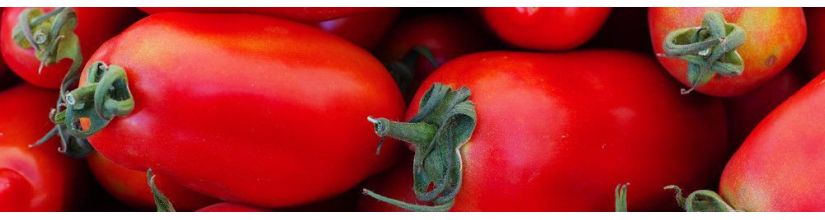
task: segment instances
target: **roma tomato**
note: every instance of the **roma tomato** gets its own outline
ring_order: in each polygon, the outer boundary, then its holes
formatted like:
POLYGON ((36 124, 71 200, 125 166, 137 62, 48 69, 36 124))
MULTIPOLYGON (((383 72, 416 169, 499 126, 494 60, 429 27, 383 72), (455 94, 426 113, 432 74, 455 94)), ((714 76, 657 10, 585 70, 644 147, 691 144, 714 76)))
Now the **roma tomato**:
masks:
POLYGON ((385 35, 390 29, 399 15, 399 9, 395 8, 382 8, 373 12, 367 12, 328 20, 315 23, 316 26, 325 31, 348 40, 366 49, 371 50, 376 48, 385 35))
POLYGON ((732 146, 739 146, 762 119, 789 97, 807 83, 808 79, 791 68, 788 68, 775 77, 758 88, 751 91, 741 96, 730 99, 725 102, 727 109, 732 146))
POLYGON ((224 203, 217 203, 197 210, 197 212, 266 212, 267 210, 237 204, 222 202, 224 203))
POLYGON ((105 41, 114 36, 138 18, 140 14, 137 10, 130 8, 82 8, 68 8, 64 13, 48 14, 56 9, 50 8, 5 8, 0 27, 0 51, 5 62, 11 70, 27 82, 42 88, 57 89, 66 74, 72 66, 73 60, 77 60, 77 70, 83 65, 82 59, 89 56, 105 41), (34 41, 34 36, 41 36, 45 39, 43 43, 36 43, 38 49, 33 48, 22 32, 13 31, 20 25, 21 13, 30 11, 28 19, 33 19, 42 15, 48 17, 47 21, 37 25, 29 25, 34 41), (61 32, 54 34, 49 33, 56 19, 68 23, 60 28, 61 32))
POLYGON ((527 49, 540 50, 567 50, 575 48, 585 43, 598 32, 610 13, 611 8, 597 8, 593 7, 579 8, 526 7, 513 7, 509 8, 482 8, 481 12, 487 23, 502 40, 514 46, 527 49))
POLYGON ((153 14, 167 12, 180 12, 203 13, 236 13, 259 14, 274 16, 290 20, 301 22, 309 22, 307 23, 318 22, 340 18, 353 15, 376 12, 384 10, 383 8, 373 7, 283 7, 144 7, 139 9, 149 14, 153 14))
POLYGON ((67 94, 68 107, 63 122, 70 134, 87 138, 99 153, 117 163, 131 169, 142 170, 152 169, 158 174, 191 189, 223 200, 269 208, 299 205, 332 197, 351 188, 367 177, 388 167, 394 160, 394 147, 389 147, 389 154, 378 157, 370 146, 377 143, 365 118, 371 114, 400 119, 404 105, 399 91, 381 63, 364 50, 342 39, 305 25, 265 16, 241 14, 160 13, 143 19, 103 45, 91 58, 83 73, 79 88, 67 94), (113 87, 108 90, 96 90, 96 85, 113 87))
POLYGON ((390 34, 377 52, 378 56, 386 63, 390 63, 390 68, 399 79, 403 92, 411 95, 418 86, 436 67, 458 56, 484 49, 492 42, 486 31, 466 18, 453 14, 432 14, 414 17, 401 21, 401 23, 394 27, 390 34), (432 61, 415 50, 417 48, 426 48, 431 55, 432 61), (392 63, 404 65, 403 67, 394 67, 392 63), (395 68, 408 68, 403 71, 395 68), (407 76, 397 76, 403 73, 407 76))
POLYGON ((765 83, 786 67, 802 48, 806 38, 806 22, 801 8, 652 8, 648 11, 650 32, 654 51, 660 56, 659 61, 672 76, 691 89, 683 90, 683 94, 695 90, 708 95, 728 97, 741 95, 765 83))
POLYGON ((807 74, 813 77, 823 71, 825 71, 825 42, 820 39, 825 39, 825 8, 815 7, 805 8, 804 11, 806 19, 808 33, 807 40, 800 55, 800 63, 803 71, 807 74))
MULTIPOLYGON (((92 153, 87 159, 88 164, 97 181, 114 197, 133 208, 141 210, 155 210, 155 203, 152 192, 147 184, 146 171, 132 170, 114 163, 110 160, 97 153, 92 153)), ((207 206, 216 202, 216 199, 194 192, 177 184, 162 176, 157 176, 156 181, 157 186, 168 197, 178 210, 187 211, 193 211, 207 206)))
POLYGON ((52 126, 44 115, 48 115, 57 97, 57 92, 39 90, 29 85, 19 85, 0 93, 0 114, 7 116, 0 120, 0 211, 69 211, 75 203, 75 195, 79 195, 82 184, 81 171, 82 163, 61 155, 57 150, 59 144, 55 139, 33 148, 29 147, 50 130, 52 126))
MULTIPOLYGON (((408 206, 385 198, 381 199, 417 210, 486 211, 613 211, 614 186, 621 183, 630 183, 629 205, 632 210, 667 210, 674 207, 672 195, 661 188, 669 184, 682 183, 694 188, 712 185, 714 181, 708 178, 719 174, 726 158, 726 124, 723 106, 720 101, 704 96, 684 96, 666 91, 679 88, 653 60, 640 55, 626 52, 597 50, 555 54, 504 52, 486 52, 459 57, 439 68, 424 82, 413 100, 422 106, 414 105, 408 109, 407 119, 413 123, 400 124, 383 119, 373 119, 377 134, 411 142, 415 152, 413 167, 423 166, 422 173, 404 178, 398 176, 411 175, 409 167, 400 166, 388 174, 368 181, 378 191, 365 191, 368 195, 406 200, 407 203, 430 204, 435 207, 408 206), (454 91, 443 87, 467 88, 454 91), (419 191, 411 197, 412 189, 419 191), (468 95, 470 104, 463 100, 468 95)), ((361 202, 361 208, 368 211, 383 210, 387 207, 361 202)))

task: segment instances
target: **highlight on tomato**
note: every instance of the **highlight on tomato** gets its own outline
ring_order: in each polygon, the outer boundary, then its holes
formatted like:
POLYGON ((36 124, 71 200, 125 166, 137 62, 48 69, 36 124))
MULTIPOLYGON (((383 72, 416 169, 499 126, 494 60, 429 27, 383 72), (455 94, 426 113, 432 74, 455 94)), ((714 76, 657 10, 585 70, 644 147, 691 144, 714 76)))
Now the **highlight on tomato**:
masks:
POLYGON ((677 208, 671 201, 673 196, 661 188, 675 182, 696 189, 710 186, 715 182, 707 177, 718 176, 727 157, 727 132, 724 108, 719 100, 704 96, 684 96, 670 92, 678 87, 651 58, 628 52, 597 50, 588 50, 561 54, 513 52, 484 52, 459 57, 442 66, 426 79, 415 95, 403 123, 379 117, 371 117, 377 136, 405 141, 415 153, 412 159, 383 175, 369 180, 359 207, 365 211, 397 210, 392 205, 409 210, 426 211, 613 211, 614 189, 617 184, 630 183, 634 190, 628 196, 631 211, 668 210, 677 208))
POLYGON ((0 92, 0 114, 5 116, 0 122, 0 211, 37 211, 41 212, 70 211, 77 206, 77 196, 83 192, 82 163, 59 154, 57 149, 59 145, 56 140, 52 140, 35 147, 30 146, 52 127, 46 116, 54 104, 54 100, 57 96, 57 92, 40 90, 30 85, 22 84, 0 92))
POLYGON ((138 19, 141 13, 132 8, 102 8, 80 7, 78 8, 4 8, 0 28, 0 52, 6 64, 10 69, 28 83, 42 88, 53 89, 60 88, 64 78, 69 71, 78 71, 84 64, 84 58, 89 56, 105 41, 114 36, 130 24, 138 19))
POLYGON ((801 49, 806 39, 806 23, 802 8, 650 8, 648 13, 650 32, 654 51, 659 57, 659 61, 671 75, 681 82, 686 88, 682 90, 683 95, 695 91, 712 96, 731 97, 741 95, 760 86, 784 70, 801 49))
POLYGON ((481 14, 487 23, 500 39, 509 44, 516 47, 533 50, 549 50, 553 51, 573 49, 585 43, 597 33, 606 20, 612 8, 586 7, 581 8, 571 7, 504 7, 502 8, 481 8, 481 14))
POLYGON ((363 120, 370 115, 400 119, 404 106, 401 95, 389 74, 380 62, 358 46, 312 27, 272 17, 244 14, 159 13, 143 19, 104 44, 90 58, 77 89, 66 92, 66 107, 52 118, 64 132, 77 138, 86 138, 101 155, 126 168, 137 170, 153 169, 156 173, 194 191, 225 201, 269 208, 297 206, 333 197, 350 189, 366 178, 389 167, 399 151, 393 142, 387 142, 386 154, 375 156, 375 150, 368 147, 377 144, 370 125, 363 120))

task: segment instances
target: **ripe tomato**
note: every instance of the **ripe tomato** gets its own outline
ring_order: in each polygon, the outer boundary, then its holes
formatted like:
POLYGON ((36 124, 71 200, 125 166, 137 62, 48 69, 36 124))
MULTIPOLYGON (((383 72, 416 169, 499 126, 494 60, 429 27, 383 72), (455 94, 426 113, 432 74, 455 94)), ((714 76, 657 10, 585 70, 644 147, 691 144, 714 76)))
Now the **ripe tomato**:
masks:
POLYGON ((214 14, 160 13, 143 19, 103 45, 91 58, 81 77, 80 87, 67 95, 66 125, 77 129, 79 120, 86 119, 86 128, 68 131, 83 138, 91 131, 99 131, 87 139, 103 156, 130 169, 145 170, 152 168, 156 173, 195 191, 230 202, 236 202, 268 208, 299 205, 327 198, 346 191, 367 177, 388 167, 394 160, 394 147, 389 147, 389 154, 378 157, 370 146, 378 143, 364 119, 371 114, 400 119, 404 105, 400 93, 384 67, 366 51, 344 40, 311 27, 270 17, 244 14, 214 14), (112 89, 98 92, 104 100, 94 100, 95 84, 111 83, 112 89), (121 115, 105 125, 97 110, 107 118, 121 115), (133 100, 132 109, 125 104, 133 100))
POLYGON ((610 13, 611 9, 590 7, 583 8, 521 7, 512 7, 510 8, 482 8, 481 12, 487 23, 502 40, 514 46, 527 49, 540 50, 566 50, 575 48, 585 43, 598 32, 610 13))
MULTIPOLYGON (((26 44, 24 48, 14 38, 14 28, 18 25, 20 14, 29 9, 48 13, 55 9, 49 8, 5 8, 0 29, 0 51, 5 62, 11 70, 27 82, 42 88, 57 89, 72 64, 72 59, 82 59, 78 58, 62 59, 74 55, 73 51, 79 50, 83 58, 90 56, 102 43, 115 35, 138 18, 139 12, 130 8, 91 8, 82 7, 78 8, 71 8, 76 16, 76 27, 72 29, 70 25, 64 26, 65 31, 74 33, 74 36, 67 34, 61 34, 62 40, 58 44, 61 49, 51 54, 54 56, 45 56, 41 59, 25 39, 18 39, 26 44), (45 65, 39 73, 41 62, 45 65), (79 41, 79 48, 76 47, 79 41)), ((39 29, 50 30, 52 23, 43 23, 43 25, 30 27, 35 33, 39 29)), ((47 40, 45 44, 39 46, 45 49, 55 41, 47 40)), ((82 61, 78 60, 78 67, 82 67, 82 61)))
MULTIPOLYGON (((678 87, 653 60, 640 55, 626 52, 597 50, 554 54, 507 52, 487 52, 459 57, 439 68, 424 82, 412 102, 417 104, 435 83, 442 83, 452 88, 467 87, 471 93, 470 100, 475 104, 477 123, 469 141, 460 148, 462 177, 452 211, 613 211, 614 186, 621 183, 631 183, 629 202, 631 210, 666 210, 673 207, 671 194, 661 188, 672 183, 686 184, 691 188, 709 186, 713 182, 706 177, 718 175, 726 158, 726 124, 723 106, 720 101, 704 96, 683 96, 669 91, 678 87)), ((392 198, 409 200, 413 181, 398 176, 410 175, 409 167, 399 166, 387 175, 370 180, 368 184, 375 184, 378 193, 392 198)), ((395 129, 401 125, 374 118, 379 135, 386 129, 395 129)), ((360 207, 368 211, 385 210, 380 206, 362 202, 360 207)), ((423 107, 412 105, 406 114, 408 120, 423 107)), ((442 184, 429 185, 425 180, 423 187, 444 188, 442 184)), ((413 145, 417 154, 423 145, 413 145)), ((425 119, 443 117, 426 114, 425 119)), ((436 95, 428 94, 426 100, 433 100, 436 95)), ((463 135, 465 130, 448 131, 463 135)), ((440 105, 435 111, 450 109, 440 105)), ((431 165, 452 160, 436 160, 431 165)), ((421 126, 421 122, 408 125, 421 126)))
POLYGON ((411 94, 418 86, 437 66, 433 66, 430 60, 413 50, 417 47, 427 48, 436 64, 440 65, 458 56, 484 49, 492 42, 488 33, 466 18, 453 14, 431 14, 427 15, 414 17, 404 20, 394 28, 377 52, 380 59, 388 63, 394 62, 403 63, 413 76, 402 80, 402 91, 411 94), (408 63, 404 63, 411 55, 413 59, 408 63))
POLYGON ((395 22, 399 14, 399 9, 395 8, 382 8, 373 12, 357 14, 339 18, 327 20, 315 23, 315 25, 323 30, 348 40, 366 49, 371 50, 375 48, 395 22))
MULTIPOLYGON (((651 8, 648 13, 651 38, 655 53, 660 54, 659 62, 678 80, 686 86, 708 95, 729 97, 743 94, 765 83, 786 67, 801 49, 806 39, 806 22, 801 8, 651 8), (693 34, 698 26, 702 26, 704 18, 710 13, 720 13, 727 24, 723 42, 727 45, 728 53, 711 53, 703 48, 714 48, 723 51, 719 43, 709 44, 692 51, 689 55, 698 59, 706 60, 718 54, 722 58, 709 64, 702 62, 703 66, 715 65, 715 69, 704 71, 697 65, 691 75, 688 62, 678 57, 663 57, 672 55, 673 51, 684 49, 686 44, 695 42, 688 40, 687 34, 693 34), (679 47, 668 52, 664 48, 668 33, 675 33, 671 36, 681 36, 674 41, 679 47), (729 67, 737 66, 721 72, 718 64, 725 64, 729 67), (688 30, 683 28, 694 28, 682 35, 678 35, 676 31, 688 30), (732 30, 740 30, 744 32, 744 36, 736 37, 738 32, 732 30), (741 46, 736 47, 734 42, 740 42, 741 46)), ((718 39, 708 35, 708 39, 698 39, 706 41, 718 39)))
POLYGON ((353 15, 377 12, 384 10, 383 8, 373 7, 284 7, 143 7, 139 9, 150 14, 166 12, 180 12, 203 13, 239 13, 260 14, 274 16, 290 20, 301 22, 309 22, 307 23, 318 22, 340 18, 353 15))
POLYGON ((763 85, 743 95, 726 101, 727 112, 730 126, 731 142, 732 146, 739 146, 762 119, 789 97, 807 83, 808 79, 790 68, 782 71, 780 74, 763 85))
POLYGON ((807 74, 813 77, 823 71, 825 71, 825 42, 819 39, 825 38, 825 8, 813 7, 809 8, 804 8, 804 11, 806 19, 808 34, 807 39, 809 39, 805 44, 800 55, 800 60, 803 68, 802 70, 807 74))
MULTIPOLYGON (((148 185, 145 171, 132 170, 114 163, 110 160, 97 153, 93 153, 87 159, 88 165, 98 181, 108 192, 119 200, 135 209, 144 210, 155 210, 155 202, 150 189, 148 185)), ((156 177, 156 184, 173 203, 178 210, 187 211, 191 211, 205 207, 218 201, 207 196, 194 192, 171 181, 162 176, 156 177)))
POLYGON ((809 83, 775 109, 757 126, 728 163, 721 178, 720 189, 721 195, 734 210, 746 211, 825 211, 825 203, 820 199, 825 193, 825 188, 819 183, 825 176, 825 148, 825 128, 822 122, 825 118, 822 111, 825 107, 825 73, 809 83))
POLYGON ((29 85, 19 85, 0 93, 0 114, 7 116, 0 120, 0 211, 66 211, 73 207, 78 192, 83 183, 80 178, 82 163, 68 158, 58 153, 57 148, 59 144, 55 139, 33 148, 28 147, 50 130, 52 126, 47 117, 42 117, 49 113, 57 96, 56 92, 39 90, 29 85))
POLYGON ((221 203, 217 203, 197 210, 197 212, 266 212, 267 210, 251 207, 243 205, 223 202, 221 203))

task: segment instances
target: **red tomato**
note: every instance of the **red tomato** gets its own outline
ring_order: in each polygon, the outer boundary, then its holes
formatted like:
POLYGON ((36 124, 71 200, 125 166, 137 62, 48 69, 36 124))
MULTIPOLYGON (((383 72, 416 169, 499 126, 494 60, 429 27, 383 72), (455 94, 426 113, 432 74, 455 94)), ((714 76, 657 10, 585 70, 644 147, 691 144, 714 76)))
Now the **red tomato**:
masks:
POLYGON ((66 211, 73 207, 79 188, 83 183, 80 175, 82 163, 68 158, 58 153, 57 149, 59 145, 57 140, 52 140, 33 148, 29 147, 50 130, 53 126, 44 115, 48 115, 57 96, 56 92, 43 91, 28 85, 20 85, 0 93, 0 114, 5 116, 0 122, 0 211, 66 211))
MULTIPOLYGON (((88 157, 87 161, 91 170, 100 184, 112 195, 126 204, 136 209, 143 210, 155 210, 155 202, 150 189, 148 185, 145 171, 132 170, 116 164, 97 153, 93 153, 88 157)), ((207 196, 194 192, 175 183, 162 176, 155 177, 158 188, 171 200, 176 209, 183 211, 192 211, 206 206, 218 201, 207 196)))
MULTIPOLYGON (((477 113, 477 124, 471 138, 459 151, 463 160, 463 177, 452 211, 613 211, 614 186, 621 183, 630 183, 629 205, 631 210, 666 210, 675 208, 672 195, 661 188, 674 183, 684 184, 692 188, 708 186, 714 182, 706 177, 718 175, 726 158, 726 125, 723 105, 717 100, 703 96, 683 96, 668 91, 678 88, 677 84, 668 78, 653 60, 634 53, 598 50, 553 54, 506 52, 487 52, 460 57, 439 68, 422 85, 413 100, 418 103, 426 91, 435 83, 443 83, 453 88, 468 87, 477 113)), ((386 175, 369 181, 380 194, 412 203, 412 181, 401 176, 411 174, 409 167, 399 166, 386 175)), ((386 206, 362 202, 360 207, 368 211, 386 210, 386 206)), ((419 111, 419 105, 411 105, 407 113, 408 119, 419 111)))
POLYGON ((791 69, 786 69, 777 76, 758 88, 738 97, 732 98, 725 103, 727 108, 728 118, 730 123, 731 142, 732 146, 739 146, 762 119, 775 108, 792 95, 807 82, 806 78, 791 69))
MULTIPOLYGON (((491 39, 485 31, 466 18, 452 14, 434 14, 415 17, 404 20, 394 28, 377 52, 379 57, 386 62, 403 62, 406 57, 412 55, 414 47, 423 47, 429 50, 437 64, 442 64, 461 55, 481 50, 489 46, 491 39)), ((414 72, 412 81, 405 85, 409 90, 413 90, 436 68, 426 57, 420 56, 412 63, 414 72)))
MULTIPOLYGON (((732 72, 727 76, 720 76, 720 71, 711 71, 703 77, 698 77, 696 90, 707 95, 728 97, 741 95, 763 84, 776 75, 787 66, 801 49, 806 39, 806 22, 801 8, 651 8, 648 13, 651 38, 655 53, 664 54, 663 46, 667 35, 672 32, 684 28, 702 26, 704 17, 708 12, 718 12, 723 15, 725 22, 738 25, 744 32, 744 42, 736 49, 743 63, 744 70, 739 74, 732 72)), ((688 62, 677 57, 660 57, 659 61, 668 71, 672 75, 686 86, 692 87, 693 83, 688 79, 688 62)))
POLYGON ((804 11, 806 19, 808 34, 806 43, 801 52, 800 59, 804 72, 813 77, 817 74, 825 70, 825 42, 819 39, 825 38, 825 8, 815 7, 811 7, 809 8, 804 8, 804 11))
MULTIPOLYGON (((0 28, 0 51, 6 63, 12 71, 29 83, 44 88, 57 89, 72 64, 72 60, 68 59, 57 60, 55 63, 44 66, 42 72, 38 73, 41 62, 35 54, 35 50, 30 47, 24 48, 17 44, 13 38, 13 29, 18 24, 20 13, 28 8, 5 8, 3 15, 2 24, 0 28)), ((91 55, 102 43, 115 35, 138 18, 139 12, 131 8, 73 8, 77 18, 77 25, 73 32, 79 40, 80 50, 84 59, 91 55)), ((43 8, 47 12, 52 11, 52 8, 43 8)), ((72 42, 64 41, 60 44, 72 42)))
MULTIPOLYGON (((394 160, 394 148, 389 146, 389 154, 378 157, 372 148, 377 142, 370 125, 363 120, 371 114, 400 119, 404 104, 396 86, 383 66, 366 51, 344 40, 311 27, 266 16, 239 14, 210 14, 162 13, 147 17, 103 45, 91 58, 81 79, 81 87, 94 82, 87 81, 90 71, 101 73, 100 77, 117 77, 117 73, 124 73, 129 80, 114 82, 108 101, 121 100, 124 96, 127 83, 134 101, 134 109, 117 109, 119 116, 88 140, 105 157, 130 169, 143 170, 151 168, 158 174, 196 191, 224 200, 268 208, 299 205, 332 197, 351 188, 367 177, 388 167, 394 160)), ((90 96, 95 92, 86 87, 74 91, 70 94, 83 111, 95 109, 90 96)), ((100 117, 95 113, 78 116, 93 122, 100 117)), ((112 115, 107 105, 102 107, 104 115, 112 115)), ((75 120, 67 118, 66 122, 76 128, 75 120)), ((86 131, 97 129, 93 123, 86 131)))
POLYGON ((575 48, 585 43, 598 32, 610 13, 611 9, 590 7, 583 8, 521 7, 512 7, 510 8, 482 8, 481 12, 488 24, 502 40, 514 46, 527 49, 540 50, 566 50, 575 48))
POLYGON ((392 26, 399 14, 399 9, 395 8, 383 8, 374 12, 358 14, 348 16, 319 22, 314 25, 323 30, 348 40, 366 49, 371 50, 375 48, 387 32, 392 26))
POLYGON ((375 12, 379 12, 386 9, 375 7, 364 7, 360 8, 356 7, 143 7, 139 9, 150 14, 166 12, 181 12, 204 13, 239 13, 260 14, 269 15, 300 22, 319 22, 348 16, 375 12))
POLYGON ((266 212, 267 210, 237 204, 222 202, 224 203, 217 203, 197 210, 197 212, 266 212))
POLYGON ((821 198, 825 193, 825 188, 821 184, 821 180, 825 179, 825 143, 825 117, 822 113, 825 105, 825 73, 809 83, 775 109, 757 126, 728 163, 722 176, 720 186, 721 194, 734 209, 746 211, 825 211, 825 203, 821 198))

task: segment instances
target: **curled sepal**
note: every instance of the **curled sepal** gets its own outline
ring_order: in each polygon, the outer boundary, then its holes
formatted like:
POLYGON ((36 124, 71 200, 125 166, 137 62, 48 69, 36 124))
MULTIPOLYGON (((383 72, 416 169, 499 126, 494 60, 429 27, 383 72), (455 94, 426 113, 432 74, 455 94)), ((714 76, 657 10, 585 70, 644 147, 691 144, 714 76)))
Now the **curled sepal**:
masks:
POLYGON ((462 162, 460 150, 463 145, 468 142, 476 126, 476 117, 475 106, 469 99, 470 93, 469 89, 462 87, 456 91, 442 84, 435 83, 422 98, 419 104, 419 112, 408 122, 396 122, 383 118, 368 118, 374 125, 376 134, 381 137, 389 137, 411 143, 415 148, 415 154, 413 160, 413 187, 417 200, 427 203, 432 203, 433 207, 409 204, 382 196, 366 190, 365 194, 399 207, 415 211, 446 211, 450 209, 460 188, 462 179, 462 162))
POLYGON ((16 44, 22 48, 29 49, 34 49, 35 55, 40 62, 38 73, 41 73, 43 67, 49 65, 54 64, 63 59, 71 59, 76 63, 80 63, 83 61, 76 58, 82 57, 78 36, 74 32, 77 25, 77 17, 75 11, 71 8, 60 7, 46 13, 40 8, 28 8, 20 12, 17 23, 13 29, 12 36, 16 44))
POLYGON ((147 181, 151 191, 152 191, 153 197, 156 207, 157 212, 176 212, 171 202, 158 188, 155 183, 155 176, 150 168, 147 171, 147 181))
POLYGON ((614 191, 615 197, 615 212, 626 212, 628 211, 627 200, 627 194, 629 183, 625 183, 623 184, 619 184, 615 187, 614 191))
POLYGON ((124 116, 130 113, 134 108, 134 100, 129 89, 125 70, 122 67, 115 65, 108 66, 101 62, 95 62, 89 68, 85 85, 81 86, 65 95, 66 107, 64 111, 57 114, 65 114, 62 121, 55 120, 56 122, 66 124, 69 133, 78 138, 85 138, 97 132, 104 127, 116 116, 124 116), (88 127, 85 128, 80 124, 84 121, 88 121, 88 127))
POLYGON ((386 68, 387 68, 405 97, 408 101, 414 91, 412 87, 414 82, 415 74, 418 67, 417 62, 420 57, 425 58, 435 69, 440 65, 427 47, 423 46, 415 46, 400 60, 392 61, 385 64, 386 68))
POLYGON ((736 49, 745 43, 745 30, 736 24, 726 22, 722 14, 718 12, 712 11, 705 14, 701 26, 697 27, 690 27, 678 29, 667 34, 663 43, 664 55, 668 57, 677 57, 688 62, 687 79, 690 85, 690 89, 682 89, 682 94, 687 94, 691 92, 697 87, 706 84, 717 74, 727 77, 740 76, 744 70, 744 62, 736 49))
POLYGON ((678 186, 670 185, 665 187, 666 190, 675 190, 675 198, 679 206, 688 212, 735 212, 736 210, 731 206, 725 202, 723 198, 713 191, 707 190, 698 190, 693 192, 686 197, 683 196, 682 191, 678 186))

